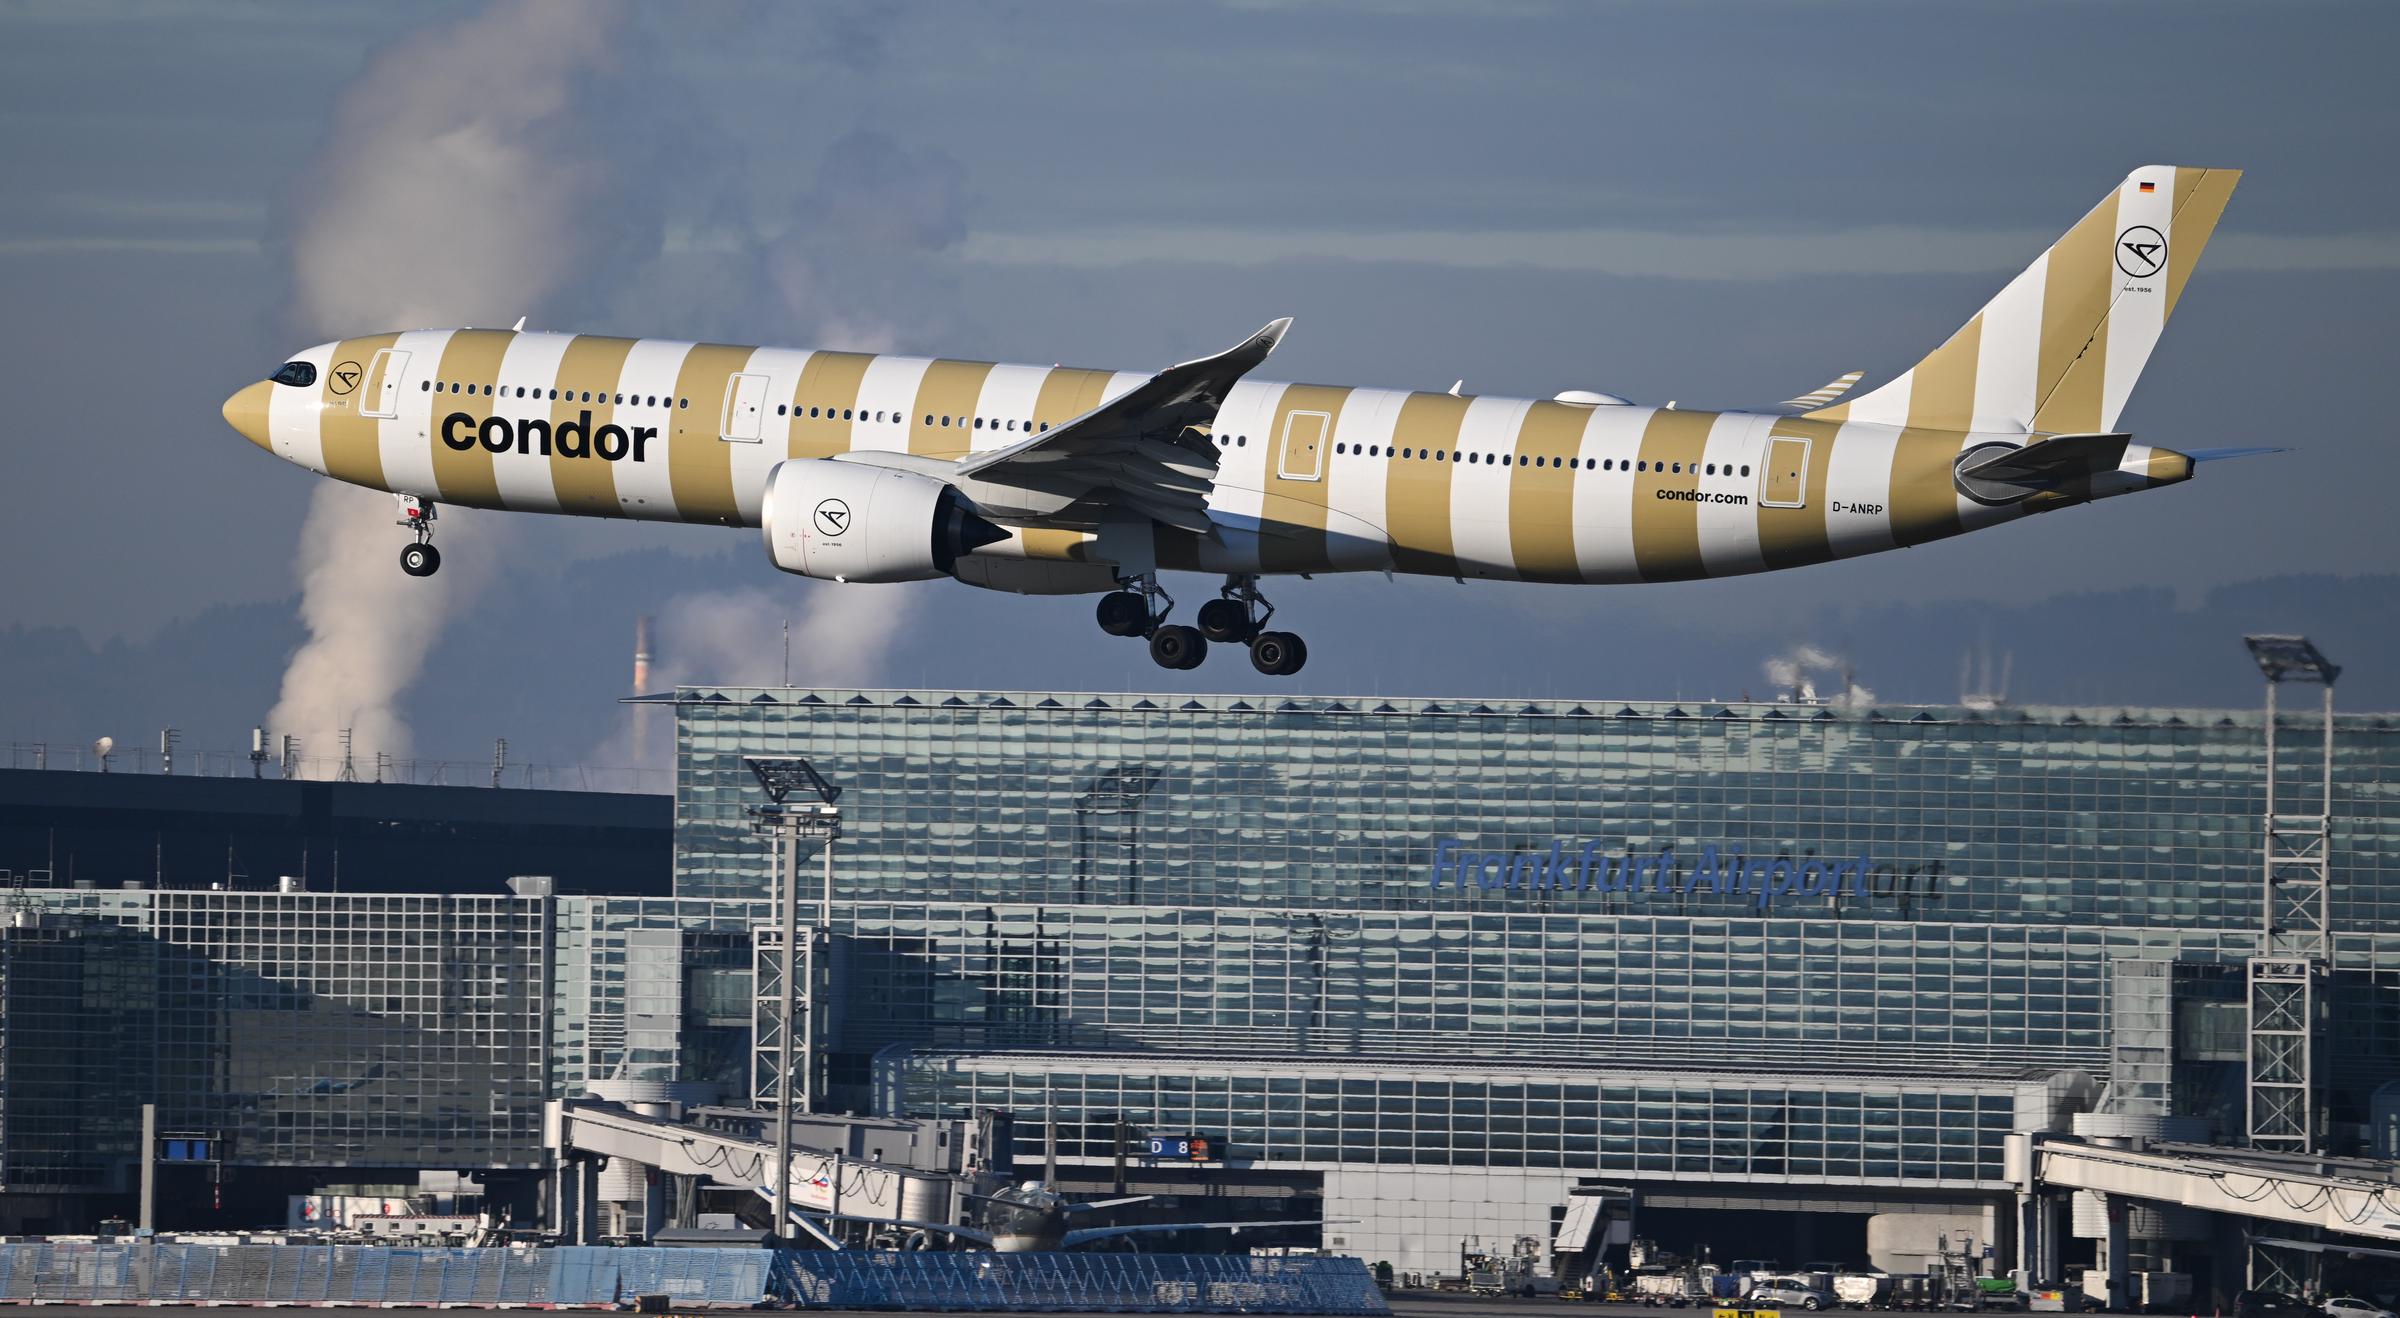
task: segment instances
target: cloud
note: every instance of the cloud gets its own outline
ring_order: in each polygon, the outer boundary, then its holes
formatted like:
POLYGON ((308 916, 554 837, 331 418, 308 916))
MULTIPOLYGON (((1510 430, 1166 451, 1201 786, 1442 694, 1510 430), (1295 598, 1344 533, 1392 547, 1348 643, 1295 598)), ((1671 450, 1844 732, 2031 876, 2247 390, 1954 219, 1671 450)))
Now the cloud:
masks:
MULTIPOLYGON (((1969 274, 2020 270, 2054 241, 2059 231, 1954 229, 1913 226, 1875 226, 1802 232, 1751 230, 1700 231, 1627 228, 1497 229, 1388 229, 1129 225, 980 233, 966 240, 960 257, 969 264, 1099 270, 1166 264, 1256 267, 1288 262, 1380 263, 1472 270, 1525 270, 1705 281, 1747 281, 1847 275, 1969 274)), ((2400 270, 2400 231, 2329 235, 2222 234, 2212 242, 2206 261, 2211 270, 2400 270)))

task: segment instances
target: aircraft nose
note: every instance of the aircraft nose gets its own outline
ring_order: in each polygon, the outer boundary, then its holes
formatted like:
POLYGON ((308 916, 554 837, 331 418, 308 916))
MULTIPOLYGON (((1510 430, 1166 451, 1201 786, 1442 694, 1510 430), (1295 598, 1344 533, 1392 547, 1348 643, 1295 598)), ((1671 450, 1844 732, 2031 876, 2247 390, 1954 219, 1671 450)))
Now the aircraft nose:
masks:
POLYGON ((222 413, 227 423, 236 431, 263 449, 272 449, 268 431, 269 403, 273 386, 267 381, 258 381, 237 391, 224 402, 222 413))

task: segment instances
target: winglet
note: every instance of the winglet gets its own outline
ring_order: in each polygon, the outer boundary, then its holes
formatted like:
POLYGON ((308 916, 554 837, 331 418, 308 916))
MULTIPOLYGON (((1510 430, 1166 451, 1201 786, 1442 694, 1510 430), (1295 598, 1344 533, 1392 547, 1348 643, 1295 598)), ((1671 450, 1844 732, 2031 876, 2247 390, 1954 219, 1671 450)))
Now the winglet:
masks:
POLYGON ((516 332, 520 332, 524 331, 529 317, 522 314, 512 327, 512 331, 516 332))

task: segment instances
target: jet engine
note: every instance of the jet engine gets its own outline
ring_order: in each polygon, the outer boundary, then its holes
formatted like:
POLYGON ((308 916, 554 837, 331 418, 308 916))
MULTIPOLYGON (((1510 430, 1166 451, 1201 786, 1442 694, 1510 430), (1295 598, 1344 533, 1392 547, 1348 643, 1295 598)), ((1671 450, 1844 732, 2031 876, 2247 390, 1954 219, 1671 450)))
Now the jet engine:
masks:
POLYGON ((835 581, 877 583, 933 579, 950 575, 958 558, 980 546, 1006 539, 1009 533, 983 518, 956 488, 926 475, 865 464, 821 459, 783 461, 771 470, 761 510, 762 529, 770 558, 781 571, 835 581))

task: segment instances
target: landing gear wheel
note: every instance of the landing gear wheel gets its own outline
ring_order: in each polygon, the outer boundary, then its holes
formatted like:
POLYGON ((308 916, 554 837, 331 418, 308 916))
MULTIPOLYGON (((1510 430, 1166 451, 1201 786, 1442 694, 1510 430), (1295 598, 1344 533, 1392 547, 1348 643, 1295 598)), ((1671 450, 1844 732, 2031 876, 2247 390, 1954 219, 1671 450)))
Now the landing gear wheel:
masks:
POLYGON ((1150 612, 1141 595, 1128 591, 1116 591, 1103 596, 1096 609, 1097 623, 1105 633, 1116 636, 1133 636, 1142 634, 1150 622, 1150 612))
POLYGON ((400 554, 400 560, 403 571, 413 577, 429 577, 438 570, 441 561, 439 552, 431 543, 415 543, 404 546, 400 554))
POLYGON ((1185 670, 1197 668, 1205 658, 1208 641, 1194 628, 1178 625, 1167 625, 1156 628, 1149 641, 1152 659, 1163 668, 1185 670))
POLYGON ((1254 668, 1262 674, 1273 676, 1287 676, 1298 672, 1305 663, 1307 655, 1305 644, 1297 635, 1288 632, 1270 631, 1261 633, 1250 643, 1250 657, 1254 668))
POLYGON ((1256 631, 1245 604, 1233 599, 1221 598, 1203 603, 1198 610, 1196 621, 1199 631, 1210 641, 1225 643, 1241 643, 1249 640, 1256 631))

